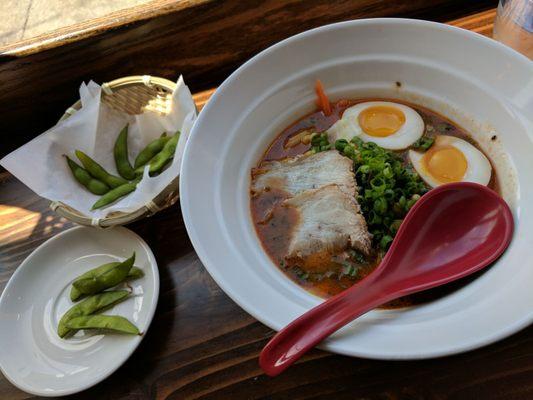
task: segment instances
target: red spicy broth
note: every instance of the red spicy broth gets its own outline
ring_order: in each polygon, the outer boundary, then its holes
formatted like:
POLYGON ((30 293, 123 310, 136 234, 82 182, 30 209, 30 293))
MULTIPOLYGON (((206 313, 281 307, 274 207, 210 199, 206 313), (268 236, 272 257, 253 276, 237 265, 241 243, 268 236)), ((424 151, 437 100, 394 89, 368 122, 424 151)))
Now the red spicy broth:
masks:
MULTIPOLYGON (((251 196, 251 214, 257 234, 265 251, 276 265, 292 280, 312 293, 324 298, 332 296, 346 289, 372 272, 378 264, 380 260, 377 256, 360 265, 356 277, 340 276, 321 276, 316 279, 309 275, 288 267, 284 261, 291 232, 297 217, 290 208, 277 207, 277 213, 268 213, 271 209, 290 196, 282 191, 273 191, 251 196)), ((310 144, 299 144, 290 148, 286 147, 287 141, 293 136, 305 130, 321 132, 332 126, 341 116, 346 109, 358 103, 372 101, 390 101, 407 105, 419 113, 424 121, 426 136, 443 135, 454 136, 467 141, 479 149, 477 143, 469 136, 465 130, 446 118, 426 108, 397 100, 377 99, 359 99, 357 100, 341 100, 333 104, 331 115, 327 116, 321 111, 315 111, 301 118, 283 130, 270 145, 258 163, 258 169, 264 162, 292 157, 305 153, 310 149, 310 144)), ((386 305, 387 308, 404 307, 430 301, 449 294, 475 279, 476 276, 430 290, 393 301, 386 305)), ((495 172, 493 168, 491 181, 488 186, 497 191, 495 172)), ((406 159, 407 149, 397 152, 406 159)))

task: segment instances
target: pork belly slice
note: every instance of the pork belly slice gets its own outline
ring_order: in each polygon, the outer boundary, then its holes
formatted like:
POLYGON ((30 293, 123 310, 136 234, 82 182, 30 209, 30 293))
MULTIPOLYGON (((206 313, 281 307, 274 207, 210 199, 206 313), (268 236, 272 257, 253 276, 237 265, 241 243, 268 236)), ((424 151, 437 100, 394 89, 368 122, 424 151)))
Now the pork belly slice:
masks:
POLYGON ((356 196, 356 188, 354 174, 352 170, 352 161, 341 155, 335 150, 331 150, 309 155, 298 156, 280 161, 275 161, 264 163, 258 168, 253 171, 252 193, 256 195, 266 191, 279 189, 285 191, 291 197, 299 194, 306 190, 316 189, 329 184, 336 184, 345 193, 350 196, 356 196))
POLYGON ((365 220, 360 212, 360 208, 354 197, 346 194, 339 185, 333 184, 317 189, 307 191, 283 202, 282 206, 294 208, 298 214, 297 222, 293 228, 286 258, 290 260, 301 260, 311 269, 321 269, 320 263, 324 263, 340 252, 347 249, 354 249, 368 256, 371 248, 371 240, 365 220))

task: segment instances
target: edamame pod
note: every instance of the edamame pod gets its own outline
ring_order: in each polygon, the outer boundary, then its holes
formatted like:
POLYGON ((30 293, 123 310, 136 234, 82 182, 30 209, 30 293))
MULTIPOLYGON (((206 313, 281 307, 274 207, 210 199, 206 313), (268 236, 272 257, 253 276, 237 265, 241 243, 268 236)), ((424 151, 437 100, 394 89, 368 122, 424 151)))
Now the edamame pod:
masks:
MULTIPOLYGON (((120 262, 111 262, 102 265, 98 267, 92 269, 79 276, 75 281, 83 279, 92 278, 98 275, 100 275, 110 270, 120 264, 120 262)), ((79 299, 83 294, 77 290, 73 285, 70 292, 70 298, 73 302, 79 299)))
POLYGON ((104 195, 97 201, 93 205, 91 209, 93 210, 97 209, 102 208, 111 204, 123 197, 134 191, 141 178, 141 177, 131 182, 129 182, 116 188, 112 189, 104 195))
POLYGON ((63 315, 58 324, 57 332, 61 338, 65 337, 71 330, 65 325, 69 320, 76 317, 89 315, 110 307, 125 299, 129 294, 130 292, 126 290, 120 290, 118 291, 109 291, 89 297, 72 307, 63 315))
MULTIPOLYGON (((110 270, 120 264, 120 262, 110 262, 112 263, 107 263, 100 266, 92 269, 79 276, 75 281, 81 279, 92 278, 96 276, 100 275, 110 270)), ((138 279, 144 276, 143 270, 135 266, 133 266, 130 270, 125 280, 131 280, 138 279)), ((73 286, 72 285, 70 293, 70 298, 73 302, 77 300, 84 295, 73 286)))
MULTIPOLYGON (((180 136, 180 132, 178 131, 166 142, 162 150, 153 157, 149 164, 149 170, 150 176, 160 172, 163 168, 173 157, 176 150, 177 144, 180 136)), ((135 173, 142 174, 144 169, 142 166, 141 168, 137 169, 135 173)))
POLYGON ((125 280, 135 261, 135 252, 131 257, 115 266, 107 271, 99 274, 92 277, 79 279, 73 282, 73 286, 80 292, 87 295, 97 293, 117 285, 125 280))
POLYGON ((137 267, 133 266, 130 270, 127 276, 126 280, 132 280, 141 278, 145 275, 144 274, 143 270, 137 267))
POLYGON ((72 173, 76 180, 92 193, 97 195, 101 195, 106 194, 110 190, 109 186, 99 180, 92 177, 87 170, 86 170, 73 161, 67 156, 65 155, 68 165, 72 172, 72 173))
POLYGON ((105 183, 112 188, 116 188, 128 182, 120 177, 112 175, 105 170, 102 166, 95 161, 89 156, 80 150, 76 150, 75 153, 77 157, 91 176, 105 183))
POLYGON ((124 178, 130 180, 134 179, 136 175, 129 161, 128 154, 128 125, 126 125, 121 131, 117 138, 114 148, 114 156, 117 169, 120 175, 124 178))
POLYGON ((132 334, 138 335, 140 333, 137 327, 124 317, 109 315, 91 315, 87 316, 82 316, 73 318, 66 322, 66 327, 69 329, 103 329, 119 333, 132 334))
POLYGON ((137 173, 138 168, 142 167, 148 163, 162 150, 164 146, 171 138, 167 136, 165 132, 161 137, 154 140, 147 145, 137 156, 134 163, 134 167, 137 173))

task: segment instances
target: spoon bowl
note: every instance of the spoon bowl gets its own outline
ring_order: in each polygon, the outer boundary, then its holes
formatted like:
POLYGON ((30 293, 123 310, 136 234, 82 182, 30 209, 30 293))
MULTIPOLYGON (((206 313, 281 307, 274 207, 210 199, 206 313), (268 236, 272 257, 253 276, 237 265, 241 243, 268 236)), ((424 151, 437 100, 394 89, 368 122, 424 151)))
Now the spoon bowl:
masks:
POLYGON ((350 288, 326 301, 301 316, 279 332, 265 347, 260 356, 260 366, 269 376, 275 376, 287 368, 310 349, 346 324, 375 307, 397 298, 444 284, 461 278, 478 271, 494 262, 505 250, 511 241, 514 225, 512 213, 503 199, 490 189, 475 183, 462 182, 444 185, 432 190, 423 196, 411 209, 402 223, 390 248, 380 264, 370 275, 350 288))

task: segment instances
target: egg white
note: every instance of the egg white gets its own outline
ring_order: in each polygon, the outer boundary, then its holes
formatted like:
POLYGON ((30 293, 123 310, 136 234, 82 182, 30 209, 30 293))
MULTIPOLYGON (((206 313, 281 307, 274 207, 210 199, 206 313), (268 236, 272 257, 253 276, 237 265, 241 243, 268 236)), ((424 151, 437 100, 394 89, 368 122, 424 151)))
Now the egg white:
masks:
MULTIPOLYGON (((490 181, 492 170, 490 162, 485 155, 471 144, 462 139, 456 137, 443 135, 437 136, 435 141, 434 146, 453 146, 463 154, 467 161, 467 168, 464 176, 461 182, 472 182, 487 186, 490 181)), ((408 155, 412 164, 416 171, 424 181, 432 187, 436 187, 445 184, 432 177, 424 166, 422 160, 424 153, 418 152, 410 149, 408 155)))
POLYGON ((382 101, 374 101, 368 102, 360 103, 346 109, 343 114, 341 119, 329 128, 327 132, 330 143, 338 139, 344 139, 349 140, 356 136, 367 142, 373 142, 386 149, 395 150, 400 150, 408 147, 422 136, 424 132, 424 123, 420 115, 413 109, 405 105, 397 103, 382 101), (403 112, 405 119, 405 123, 394 133, 385 137, 377 137, 366 134, 359 124, 358 118, 360 113, 367 108, 375 106, 384 106, 396 108, 403 112))

